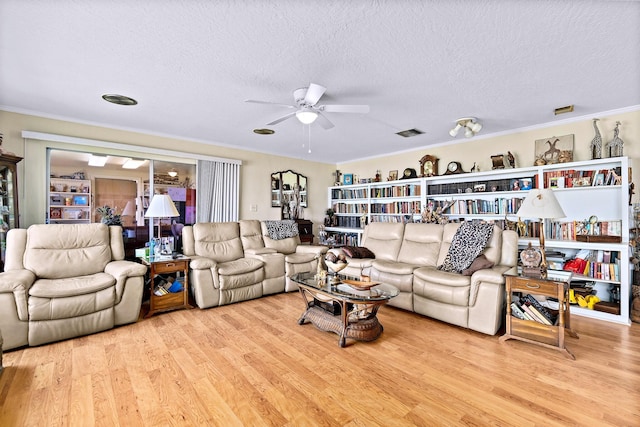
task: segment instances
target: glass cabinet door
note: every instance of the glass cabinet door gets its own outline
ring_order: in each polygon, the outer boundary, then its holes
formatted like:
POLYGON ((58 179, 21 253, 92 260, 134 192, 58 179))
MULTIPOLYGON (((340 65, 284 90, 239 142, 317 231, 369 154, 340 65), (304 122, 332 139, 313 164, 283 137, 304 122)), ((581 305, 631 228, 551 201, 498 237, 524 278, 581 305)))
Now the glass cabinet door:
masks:
POLYGON ((23 158, 7 154, 0 154, 0 256, 1 260, 0 267, 0 271, 4 271, 4 265, 6 245, 6 238, 7 232, 11 229, 19 227, 18 197, 17 190, 17 163, 23 158))

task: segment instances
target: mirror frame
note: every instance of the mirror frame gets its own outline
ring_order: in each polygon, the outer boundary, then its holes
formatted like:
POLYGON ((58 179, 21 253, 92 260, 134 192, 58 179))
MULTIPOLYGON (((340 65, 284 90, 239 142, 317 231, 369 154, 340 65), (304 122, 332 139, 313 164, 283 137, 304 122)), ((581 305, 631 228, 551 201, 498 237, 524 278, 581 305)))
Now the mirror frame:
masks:
POLYGON ((282 209, 285 203, 288 202, 288 194, 292 194, 294 189, 290 186, 295 185, 300 186, 301 204, 302 207, 308 207, 308 199, 307 195, 308 185, 308 178, 304 175, 290 170, 275 172, 271 174, 271 206, 282 209))

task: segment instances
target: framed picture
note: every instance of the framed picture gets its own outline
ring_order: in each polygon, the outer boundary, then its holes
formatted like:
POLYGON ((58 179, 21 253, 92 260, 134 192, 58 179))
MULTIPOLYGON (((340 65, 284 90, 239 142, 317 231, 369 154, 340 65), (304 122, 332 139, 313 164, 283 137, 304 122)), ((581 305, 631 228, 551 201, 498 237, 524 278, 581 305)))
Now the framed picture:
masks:
POLYGON ((73 196, 73 199, 72 204, 75 205, 88 206, 88 196, 81 196, 75 195, 77 196, 73 196))
POLYGON ((398 170, 391 170, 393 171, 389 171, 389 179, 390 181, 394 181, 398 179, 398 170))
POLYGON ((521 190, 520 181, 519 179, 512 179, 511 181, 510 190, 515 191, 519 191, 521 190))
POLYGON ((552 164, 570 161, 573 158, 574 134, 562 136, 535 140, 535 153, 536 165, 539 161, 543 164, 552 164))
POLYGON ((574 178, 573 182, 573 186, 575 187, 590 186, 591 184, 591 177, 587 177, 589 176, 585 177, 574 178))
POLYGON ((532 189, 532 179, 530 178, 524 178, 519 180, 520 189, 523 190, 528 190, 532 189))
POLYGON ((476 184, 475 183, 473 192, 485 192, 486 190, 486 184, 476 184))
POLYGON ((565 186, 565 178, 563 177, 553 177, 549 178, 549 187, 552 188, 564 188, 565 186))
POLYGON ((346 185, 352 185, 353 183, 353 174, 344 174, 343 177, 343 184, 346 185))

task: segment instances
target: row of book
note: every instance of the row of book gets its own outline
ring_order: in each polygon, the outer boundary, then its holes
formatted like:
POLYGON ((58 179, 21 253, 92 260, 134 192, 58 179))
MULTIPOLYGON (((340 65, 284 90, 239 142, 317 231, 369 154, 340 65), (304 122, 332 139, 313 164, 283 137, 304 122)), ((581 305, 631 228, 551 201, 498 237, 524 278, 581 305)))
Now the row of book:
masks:
POLYGON ((576 240, 576 236, 581 235, 608 236, 622 236, 622 220, 614 220, 612 221, 600 221, 593 223, 586 221, 550 221, 546 224, 547 238, 561 240, 576 240))
POLYGON ((420 201, 415 201, 411 202, 407 202, 379 203, 371 203, 371 213, 403 214, 418 213, 421 211, 420 201))
POLYGON ((488 192, 511 191, 527 190, 532 188, 536 188, 537 175, 519 179, 509 179, 487 180, 471 182, 432 184, 428 185, 428 194, 436 195, 449 194, 455 194, 475 192, 488 192))
POLYGON ((335 213, 342 214, 361 214, 367 212, 367 204, 357 203, 334 203, 332 207, 335 213))
POLYGON ((336 226, 338 227, 351 228, 361 228, 361 220, 359 216, 338 216, 337 218, 337 222, 336 226))
POLYGON ((620 266, 619 262, 601 262, 593 260, 586 260, 586 265, 582 275, 590 277, 596 279, 619 282, 620 280, 620 266))
POLYGON ((416 220, 412 214, 399 214, 395 215, 371 215, 371 221, 374 222, 400 223, 406 223, 419 222, 419 220, 416 220))
POLYGON ((551 171, 545 172, 543 177, 546 187, 555 188, 567 188, 585 186, 598 186, 621 185, 621 167, 611 169, 579 170, 574 169, 551 171))
POLYGON ((418 184, 408 184, 406 185, 398 185, 385 187, 381 187, 371 188, 371 198, 396 197, 400 197, 421 196, 421 186, 418 184))
MULTIPOLYGON (((522 204, 523 198, 498 198, 493 200, 476 199, 462 200, 457 200, 443 213, 448 214, 456 215, 473 214, 496 214, 503 215, 516 213, 522 204)), ((434 207, 442 206, 443 202, 430 199, 429 204, 433 203, 434 207)))
POLYGON ((332 189, 331 194, 332 199, 364 199, 368 198, 367 189, 365 188, 359 188, 355 189, 332 189))
POLYGON ((558 316, 543 306, 530 294, 526 294, 511 302, 511 315, 522 320, 530 320, 547 325, 556 325, 558 318, 558 316))

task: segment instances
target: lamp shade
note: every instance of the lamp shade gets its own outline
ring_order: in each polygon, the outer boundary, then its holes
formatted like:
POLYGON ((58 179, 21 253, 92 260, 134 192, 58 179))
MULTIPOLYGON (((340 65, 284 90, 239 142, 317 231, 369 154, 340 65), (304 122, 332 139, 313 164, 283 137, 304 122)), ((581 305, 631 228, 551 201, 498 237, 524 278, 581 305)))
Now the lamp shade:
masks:
POLYGON ((136 208, 133 202, 128 200, 122 212, 121 216, 135 216, 136 214, 136 208))
POLYGON ((177 217, 180 215, 176 208, 174 203, 169 195, 163 194, 155 194, 152 199, 150 204, 145 214, 145 217, 150 218, 158 218, 177 217))
POLYGON ((532 189, 528 193, 516 215, 520 217, 531 218, 564 218, 566 215, 563 210, 553 192, 551 189, 532 189))

